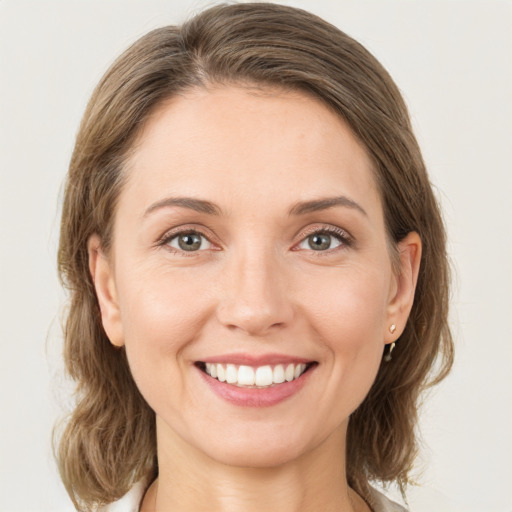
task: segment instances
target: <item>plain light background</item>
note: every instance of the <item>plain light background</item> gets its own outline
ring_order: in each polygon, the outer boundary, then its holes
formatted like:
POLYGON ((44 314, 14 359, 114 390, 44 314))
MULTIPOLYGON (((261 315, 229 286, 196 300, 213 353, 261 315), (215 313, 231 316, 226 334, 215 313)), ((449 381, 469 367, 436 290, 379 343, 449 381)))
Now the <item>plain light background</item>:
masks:
MULTIPOLYGON (((421 487, 410 490, 409 503, 412 512, 512 512, 512 452, 512 199, 512 3, 508 1, 356 0, 280 2, 314 11, 363 43, 390 71, 408 102, 419 141, 445 213, 456 277, 453 292, 452 321, 458 353, 452 375, 430 396, 420 417, 424 448, 419 463, 421 487)), ((0 491, 2 511, 56 511, 73 510, 55 470, 50 443, 52 425, 69 400, 60 362, 60 316, 65 301, 56 276, 56 253, 62 184, 81 115, 91 91, 112 60, 137 38, 156 26, 179 23, 210 2, 180 0, 54 1, 0 0, 0 404, 0 491)))

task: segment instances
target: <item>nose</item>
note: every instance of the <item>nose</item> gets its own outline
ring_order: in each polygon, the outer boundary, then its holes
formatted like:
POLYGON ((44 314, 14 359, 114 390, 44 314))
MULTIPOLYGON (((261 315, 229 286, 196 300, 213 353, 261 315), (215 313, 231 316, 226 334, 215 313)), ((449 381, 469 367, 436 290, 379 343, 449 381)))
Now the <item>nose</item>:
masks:
POLYGON ((269 253, 263 254, 260 250, 258 254, 251 254, 244 257, 233 257, 225 269, 223 277, 224 289, 217 310, 217 316, 219 321, 231 330, 240 330, 252 336, 262 336, 275 329, 282 328, 291 323, 293 316, 293 306, 288 293, 284 269, 276 260, 275 256, 269 253))

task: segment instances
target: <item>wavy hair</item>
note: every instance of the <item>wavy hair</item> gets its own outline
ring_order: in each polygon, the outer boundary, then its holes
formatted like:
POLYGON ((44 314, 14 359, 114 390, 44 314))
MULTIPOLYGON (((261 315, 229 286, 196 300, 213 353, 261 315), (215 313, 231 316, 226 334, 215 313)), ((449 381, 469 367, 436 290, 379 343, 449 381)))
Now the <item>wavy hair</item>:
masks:
POLYGON ((131 375, 124 349, 114 348, 103 331, 97 298, 88 267, 87 241, 92 234, 98 234, 106 251, 110 245, 116 202, 123 188, 125 163, 137 137, 149 116, 163 101, 189 89, 221 84, 251 84, 305 92, 320 100, 345 121, 372 158, 374 176, 380 192, 391 248, 413 230, 421 236, 423 251, 414 304, 405 329, 398 342, 391 363, 382 363, 372 389, 349 420, 347 447, 347 473, 349 484, 366 497, 370 480, 396 481, 403 491, 408 483, 417 451, 416 423, 421 392, 447 375, 453 361, 453 345, 447 319, 449 300, 449 270, 442 219, 402 96, 386 70, 363 46, 329 23, 305 11, 291 7, 264 3, 220 5, 207 9, 180 26, 158 28, 139 39, 114 62, 95 89, 84 114, 69 167, 65 189, 58 257, 59 275, 70 296, 70 304, 64 328, 66 370, 76 383, 76 406, 56 440, 56 455, 62 479, 77 510, 88 510, 119 498, 138 480, 155 478, 158 472, 156 456, 155 416, 137 389, 131 375))

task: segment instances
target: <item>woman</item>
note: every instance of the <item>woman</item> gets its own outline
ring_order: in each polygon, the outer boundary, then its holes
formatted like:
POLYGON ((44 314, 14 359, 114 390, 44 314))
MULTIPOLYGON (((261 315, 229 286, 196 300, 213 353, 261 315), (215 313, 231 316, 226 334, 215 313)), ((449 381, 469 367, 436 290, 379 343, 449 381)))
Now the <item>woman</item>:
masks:
POLYGON ((115 62, 94 91, 84 116, 69 169, 62 219, 58 269, 72 296, 65 331, 65 357, 69 373, 77 382, 77 405, 60 439, 58 458, 62 478, 77 509, 90 510, 128 495, 116 505, 124 510, 309 510, 381 511, 402 509, 371 488, 370 481, 395 482, 404 490, 415 458, 417 405, 421 391, 445 377, 452 363, 452 343, 448 326, 448 270, 442 221, 402 98, 387 72, 362 46, 328 23, 302 10, 270 4, 213 6, 180 27, 164 27, 142 37, 115 62))

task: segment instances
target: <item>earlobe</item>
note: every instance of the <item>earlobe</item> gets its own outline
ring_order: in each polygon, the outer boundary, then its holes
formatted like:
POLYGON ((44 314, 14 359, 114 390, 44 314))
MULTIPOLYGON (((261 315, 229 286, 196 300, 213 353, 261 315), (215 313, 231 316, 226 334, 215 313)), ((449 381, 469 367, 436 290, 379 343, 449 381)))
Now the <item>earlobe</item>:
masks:
POLYGON ((413 304, 416 286, 418 278, 420 266, 422 250, 422 242, 417 232, 411 232, 398 244, 399 266, 399 271, 395 277, 396 282, 393 291, 388 307, 388 317, 387 324, 395 327, 391 332, 387 327, 386 332, 386 339, 385 343, 390 343, 396 340, 400 336, 404 329, 413 304))
POLYGON ((118 302, 113 269, 108 257, 103 252, 101 246, 101 241, 98 235, 94 234, 88 239, 88 249, 89 269, 96 293, 101 313, 103 327, 109 339, 113 345, 120 347, 124 345, 124 339, 120 312, 118 302))

